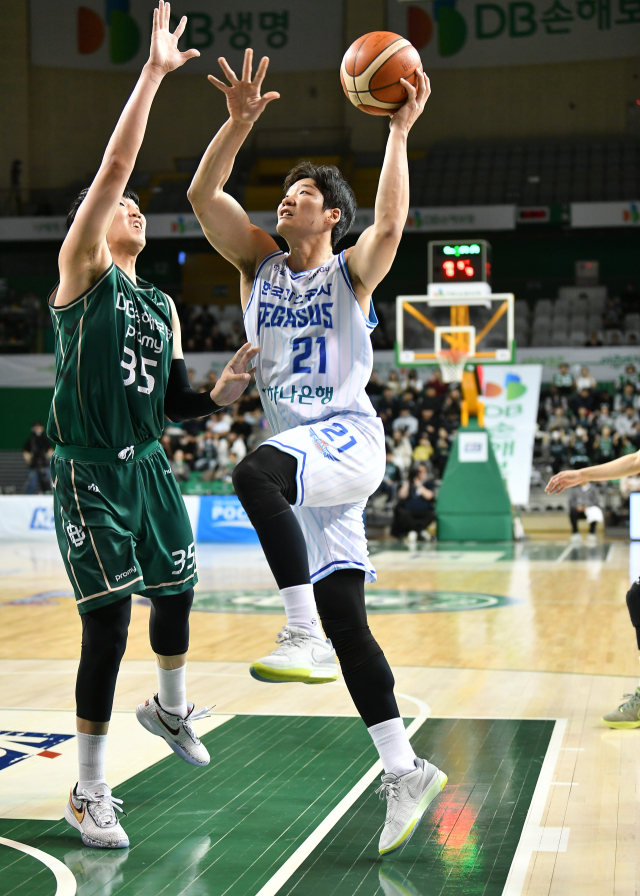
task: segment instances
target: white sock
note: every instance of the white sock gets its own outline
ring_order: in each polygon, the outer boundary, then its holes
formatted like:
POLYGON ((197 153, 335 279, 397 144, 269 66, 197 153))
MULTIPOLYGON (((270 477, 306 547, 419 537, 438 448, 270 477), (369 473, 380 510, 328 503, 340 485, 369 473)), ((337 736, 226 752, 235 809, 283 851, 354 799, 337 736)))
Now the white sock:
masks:
POLYGON ((399 776, 406 774, 415 770, 415 762, 416 754, 411 746, 402 718, 394 718, 368 728, 370 734, 377 749, 384 768, 385 772, 399 776))
POLYGON ((304 584, 280 589, 287 617, 287 624, 303 629, 309 634, 324 641, 324 639, 318 620, 318 616, 312 584, 304 584))
POLYGON ((166 670, 157 665, 158 687, 158 699, 162 708, 167 712, 185 718, 188 710, 186 696, 186 663, 181 668, 170 670, 166 670))
POLYGON ((76 792, 80 797, 84 789, 94 793, 99 785, 106 784, 105 761, 107 735, 91 735, 78 732, 77 739, 79 770, 79 775, 76 792))

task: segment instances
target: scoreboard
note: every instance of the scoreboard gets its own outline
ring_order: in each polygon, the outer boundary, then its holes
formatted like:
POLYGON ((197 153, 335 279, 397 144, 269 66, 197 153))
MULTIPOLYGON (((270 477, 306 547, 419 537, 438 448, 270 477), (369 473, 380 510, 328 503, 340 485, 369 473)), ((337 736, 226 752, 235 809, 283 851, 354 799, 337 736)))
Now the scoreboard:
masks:
POLYGON ((486 240, 450 241, 430 241, 428 245, 428 260, 429 284, 464 283, 481 283, 490 284, 491 274, 490 245, 486 240))

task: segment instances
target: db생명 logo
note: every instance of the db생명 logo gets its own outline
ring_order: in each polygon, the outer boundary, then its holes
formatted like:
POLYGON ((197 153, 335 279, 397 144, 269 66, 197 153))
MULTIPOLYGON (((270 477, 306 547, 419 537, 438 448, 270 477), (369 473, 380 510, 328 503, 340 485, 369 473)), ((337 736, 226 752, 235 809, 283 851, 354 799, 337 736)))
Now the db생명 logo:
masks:
POLYGON ((408 6, 407 11, 407 35, 412 44, 419 50, 430 42, 434 33, 434 19, 437 26, 437 42, 438 54, 443 57, 455 55, 465 44, 467 37, 467 24, 461 13, 455 8, 457 0, 434 0, 433 7, 433 19, 423 8, 416 6, 408 6))
POLYGON ((105 0, 105 18, 104 22, 97 12, 85 6, 77 7, 77 46, 79 54, 88 55, 96 52, 104 42, 107 28, 109 33, 109 55, 112 63, 123 64, 132 59, 138 51, 141 39, 140 30, 137 23, 129 14, 130 5, 129 0, 105 0))
MULTIPOLYGON (((505 377, 504 389, 506 390, 506 397, 507 401, 518 399, 526 393, 527 387, 521 381, 520 377, 515 374, 509 373, 505 377)), ((485 386, 485 393, 486 397, 493 398, 498 396, 503 392, 503 387, 493 382, 487 382, 485 386)))

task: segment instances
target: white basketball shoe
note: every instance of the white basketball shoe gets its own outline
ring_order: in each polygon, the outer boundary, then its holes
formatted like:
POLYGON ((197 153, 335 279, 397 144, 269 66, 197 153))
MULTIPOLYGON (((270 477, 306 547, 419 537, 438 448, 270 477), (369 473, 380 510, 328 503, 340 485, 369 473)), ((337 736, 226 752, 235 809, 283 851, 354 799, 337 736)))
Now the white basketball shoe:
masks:
POLYGON ((257 680, 271 683, 292 682, 299 682, 307 684, 317 684, 331 682, 337 680, 338 674, 335 652, 330 640, 323 641, 310 635, 304 629, 293 626, 285 625, 279 634, 275 643, 279 646, 270 654, 252 663, 250 667, 250 675, 257 680))
POLYGON ((71 792, 65 811, 65 818, 68 823, 79 831, 83 842, 86 846, 105 849, 120 849, 129 847, 129 840, 118 820, 116 811, 121 812, 122 801, 113 797, 108 787, 105 783, 92 793, 84 789, 80 795, 76 793, 77 784, 71 792))
POLYGON ((414 833, 425 811, 446 785, 448 779, 445 773, 423 759, 415 758, 416 770, 401 776, 386 773, 381 777, 382 784, 376 791, 382 799, 387 798, 387 810, 385 823, 379 841, 379 854, 383 855, 393 852, 406 844, 414 833))
POLYGON ((197 766, 206 766, 210 761, 210 755, 195 733, 192 727, 193 722, 209 717, 210 713, 207 707, 194 711, 194 703, 187 703, 188 711, 185 718, 167 712, 162 708, 156 694, 144 703, 138 705, 136 709, 136 716, 141 725, 151 733, 163 738, 174 752, 187 763, 197 766))

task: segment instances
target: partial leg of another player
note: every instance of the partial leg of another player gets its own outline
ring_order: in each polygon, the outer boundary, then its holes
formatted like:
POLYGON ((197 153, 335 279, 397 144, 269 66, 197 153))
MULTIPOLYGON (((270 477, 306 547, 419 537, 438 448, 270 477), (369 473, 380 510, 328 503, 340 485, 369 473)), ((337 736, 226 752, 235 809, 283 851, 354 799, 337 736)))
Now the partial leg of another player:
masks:
POLYGON ((314 590, 323 628, 335 646, 346 685, 377 749, 385 771, 379 793, 387 802, 387 813, 379 844, 380 855, 390 853, 407 844, 427 808, 445 786, 448 777, 433 764, 416 756, 408 738, 394 695, 394 677, 382 650, 368 627, 364 596, 364 571, 343 568, 314 583, 314 590))
POLYGON ((297 493, 297 462, 295 458, 267 444, 246 457, 234 470, 233 481, 236 492, 258 536, 283 600, 287 621, 277 641, 278 647, 271 654, 251 664, 250 673, 256 679, 269 682, 299 682, 315 684, 337 680, 337 668, 333 646, 322 637, 310 574, 306 543, 299 524, 291 508, 297 493))
MULTIPOLYGON (((82 614, 82 646, 76 686, 79 774, 65 810, 65 819, 81 833, 83 842, 88 846, 99 848, 126 848, 129 841, 118 819, 122 801, 113 796, 106 780, 105 762, 108 730, 118 672, 125 651, 131 612, 131 600, 130 596, 113 603, 82 614)), ((159 696, 153 698, 157 719, 169 721, 170 728, 152 732, 165 738, 174 751, 193 764, 205 765, 210 760, 207 751, 194 734, 190 724, 193 719, 193 707, 186 706, 184 716, 178 715, 183 709, 184 674, 186 667, 185 653, 188 646, 188 616, 193 597, 193 589, 164 599, 158 608, 159 598, 154 598, 155 629, 152 633, 152 648, 159 654, 159 648, 168 649, 169 655, 158 655, 159 696), (183 661, 174 678, 166 678, 165 673, 178 658, 183 661), (166 712, 158 700, 178 704, 169 706, 173 712, 166 712), (187 757, 199 757, 198 763, 187 757)))
MULTIPOLYGON (((640 727, 640 682, 634 693, 625 695, 626 699, 618 708, 602 717, 602 721, 611 728, 620 729, 632 729, 640 727)), ((626 596, 631 622, 635 629, 638 647, 640 652, 640 579, 633 583, 626 596)))

